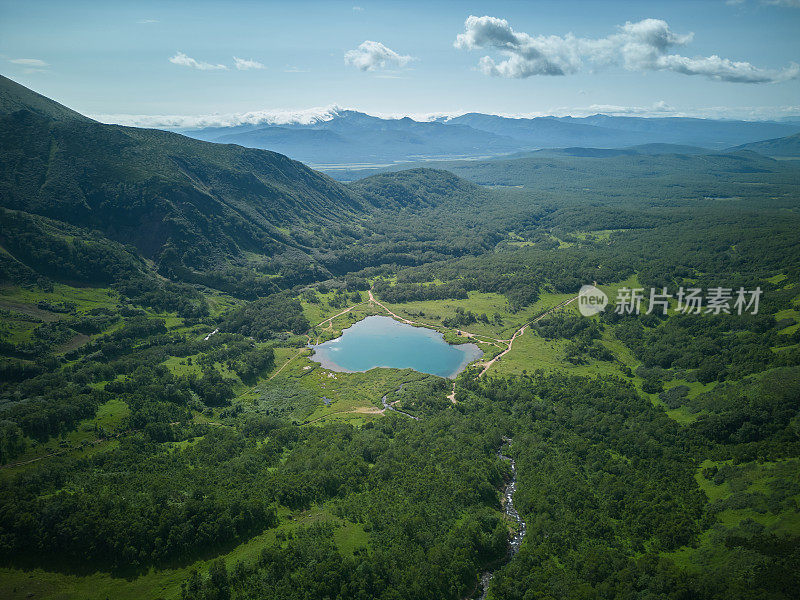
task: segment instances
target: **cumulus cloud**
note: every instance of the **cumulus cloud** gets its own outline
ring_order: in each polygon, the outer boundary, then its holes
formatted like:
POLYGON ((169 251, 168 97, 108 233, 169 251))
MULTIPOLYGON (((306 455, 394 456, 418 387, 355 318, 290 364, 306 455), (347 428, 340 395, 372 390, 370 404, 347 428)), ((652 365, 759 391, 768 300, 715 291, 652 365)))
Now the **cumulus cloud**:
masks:
POLYGON ((733 61, 714 55, 708 57, 692 58, 676 55, 670 55, 660 59, 659 64, 668 70, 689 75, 701 75, 713 80, 746 83, 774 83, 794 79, 800 76, 800 65, 793 63, 788 67, 778 71, 758 68, 747 62, 733 61))
POLYGON ((469 16, 465 23, 465 32, 458 35, 454 44, 456 48, 466 50, 494 48, 507 58, 498 62, 486 55, 478 61, 480 70, 488 75, 512 78, 523 78, 535 75, 563 75, 576 72, 582 65, 575 38, 571 34, 563 38, 556 36, 543 36, 533 37, 525 33, 514 31, 505 19, 488 16, 479 17, 469 16))
POLYGON ((43 60, 32 58, 20 58, 16 59, 8 59, 13 64, 29 67, 40 68, 49 66, 49 64, 43 60))
POLYGON ((380 69, 393 68, 401 68, 405 66, 414 59, 410 56, 406 55, 402 55, 398 53, 379 42, 366 40, 355 49, 345 53, 344 60, 346 65, 353 66, 362 71, 375 71, 380 69))
POLYGON ((188 67, 200 70, 228 70, 227 66, 220 64, 213 64, 202 61, 198 61, 186 55, 185 53, 178 51, 175 55, 169 58, 169 61, 174 64, 188 67))
POLYGON ((618 27, 617 32, 606 37, 594 39, 579 38, 570 33, 564 36, 534 36, 514 30, 505 19, 488 16, 479 17, 470 15, 465 22, 465 32, 457 35, 454 45, 457 49, 468 50, 495 49, 500 55, 500 61, 486 55, 479 60, 478 67, 484 74, 507 78, 525 78, 536 75, 561 76, 578 72, 588 63, 598 66, 619 65, 630 71, 669 71, 689 75, 700 75, 714 80, 747 83, 774 83, 797 78, 800 74, 800 67, 793 63, 784 69, 776 70, 759 68, 746 61, 734 61, 714 55, 707 57, 686 57, 673 51, 692 42, 693 34, 676 34, 664 20, 646 19, 618 27))
POLYGON ((236 69, 241 70, 253 70, 264 69, 265 67, 263 64, 257 61, 249 59, 244 59, 234 56, 234 60, 236 69))

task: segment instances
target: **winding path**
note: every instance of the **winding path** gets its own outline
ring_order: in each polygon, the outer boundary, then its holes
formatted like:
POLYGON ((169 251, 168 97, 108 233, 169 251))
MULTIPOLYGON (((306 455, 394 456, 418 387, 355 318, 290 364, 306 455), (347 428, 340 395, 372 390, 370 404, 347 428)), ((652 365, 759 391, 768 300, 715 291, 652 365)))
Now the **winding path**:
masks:
MULTIPOLYGON (((330 324, 326 328, 332 327, 332 320, 336 318, 349 312, 358 306, 366 302, 362 301, 322 321, 318 323, 315 327, 318 327, 326 323, 330 324)), ((371 298, 371 291, 370 296, 371 298)))
MULTIPOLYGON (((329 327, 332 327, 332 320, 349 312, 358 306, 366 302, 360 302, 336 314, 321 321, 314 326, 314 328, 319 327, 327 322, 329 327)), ((276 371, 269 377, 269 381, 273 379, 291 362, 296 358, 301 355, 305 348, 301 348, 296 354, 291 357, 276 371)), ((310 344, 312 339, 310 335, 307 332, 308 343, 310 344)), ((216 331, 208 336, 213 335, 216 331)))
POLYGON ((484 367, 477 377, 478 378, 482 377, 492 365, 511 350, 514 341, 517 337, 522 335, 529 326, 537 322, 555 310, 565 306, 576 300, 579 296, 575 296, 560 303, 549 309, 531 321, 527 323, 518 329, 509 340, 504 340, 508 345, 506 349, 485 364, 484 367))
MULTIPOLYGON (((286 366, 296 358, 302 354, 305 348, 301 348, 296 354, 291 357, 276 371, 269 377, 270 381, 276 377, 286 366)), ((253 386, 254 389, 257 386, 253 386)))
MULTIPOLYGON (((493 338, 489 336, 480 336, 493 341, 487 343, 491 343, 495 345, 506 344, 506 348, 500 353, 486 363, 483 363, 483 368, 477 377, 480 378, 487 372, 492 365, 510 351, 516 338, 522 335, 529 326, 537 322, 552 312, 569 304, 578 299, 577 295, 559 303, 525 324, 515 331, 510 339, 505 339, 493 338)), ((417 325, 431 328, 432 326, 428 324, 411 320, 400 316, 389 309, 382 303, 374 297, 372 290, 369 290, 369 301, 379 306, 394 318, 406 324, 417 325)), ((457 330, 458 334, 477 341, 481 341, 477 335, 463 330, 457 330)), ((455 404, 455 386, 452 393, 447 397, 455 404)))

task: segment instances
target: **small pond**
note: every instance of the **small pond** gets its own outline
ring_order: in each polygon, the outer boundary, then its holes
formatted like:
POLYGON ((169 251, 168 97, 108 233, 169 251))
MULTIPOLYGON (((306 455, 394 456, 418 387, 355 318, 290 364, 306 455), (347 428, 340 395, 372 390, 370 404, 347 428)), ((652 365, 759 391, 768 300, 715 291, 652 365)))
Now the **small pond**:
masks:
POLYGON ((363 372, 376 367, 406 368, 443 377, 452 378, 465 369, 468 364, 481 357, 483 353, 474 343, 451 345, 444 341, 442 334, 431 329, 404 324, 386 316, 369 316, 344 330, 341 337, 312 347, 315 351, 311 358, 327 369, 339 372, 363 372))

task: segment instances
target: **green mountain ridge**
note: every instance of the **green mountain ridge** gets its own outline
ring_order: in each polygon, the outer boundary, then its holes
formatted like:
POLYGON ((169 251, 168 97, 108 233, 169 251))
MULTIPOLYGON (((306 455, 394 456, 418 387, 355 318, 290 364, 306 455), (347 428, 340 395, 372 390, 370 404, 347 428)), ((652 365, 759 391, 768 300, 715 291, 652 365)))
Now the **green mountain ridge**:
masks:
POLYGON ((746 144, 735 147, 731 150, 738 151, 752 151, 766 156, 775 157, 800 157, 800 133, 785 137, 770 139, 746 144))
POLYGON ((172 133, 96 123, 3 77, 0 82, 0 205, 98 231, 116 242, 133 244, 146 258, 158 261, 167 247, 174 250, 183 266, 204 271, 247 251, 272 257, 293 251, 308 252, 305 244, 293 237, 293 230, 309 223, 320 225, 345 222, 372 209, 369 201, 328 177, 282 155, 267 151, 202 142, 172 133))
POLYGON ((96 122, 91 119, 21 85, 12 80, 0 75, 0 114, 6 115, 22 109, 53 120, 64 121, 96 122))
MULTIPOLYGON (((415 263, 409 242, 387 242, 386 231, 396 228, 396 211, 430 209, 438 205, 469 200, 476 205, 480 188, 444 171, 422 169, 379 177, 348 186, 281 154, 229 144, 205 142, 170 132, 97 123, 4 77, 0 87, 0 206, 30 216, 26 221, 14 220, 0 230, 0 240, 22 235, 34 236, 37 246, 63 249, 60 239, 68 236, 36 219, 49 219, 80 232, 80 240, 104 238, 105 260, 115 261, 128 251, 119 248, 129 246, 161 274, 173 280, 205 285, 250 298, 386 262, 415 263), (382 233, 375 233, 375 218, 381 222, 382 233), (349 249, 357 240, 362 247, 354 253, 349 249)), ((50 277, 84 281, 90 274, 71 261, 66 271, 44 272, 47 261, 40 256, 23 258, 7 243, 2 261, 4 277, 31 281, 31 271, 50 277)), ((464 252, 465 243, 433 243, 435 253, 443 257, 464 252)), ((418 253, 429 250, 425 243, 416 245, 418 253)), ((471 251, 482 248, 487 242, 477 241, 471 251)), ((104 263, 97 272, 109 271, 104 263)))

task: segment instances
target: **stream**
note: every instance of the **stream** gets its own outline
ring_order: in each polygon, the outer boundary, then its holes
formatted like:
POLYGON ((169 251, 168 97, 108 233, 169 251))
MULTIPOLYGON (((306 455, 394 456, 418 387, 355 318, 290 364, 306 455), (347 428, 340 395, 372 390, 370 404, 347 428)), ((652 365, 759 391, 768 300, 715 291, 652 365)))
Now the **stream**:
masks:
MULTIPOLYGON (((419 417, 410 414, 395 408, 387 401, 388 393, 382 396, 382 403, 385 410, 390 410, 402 414, 415 420, 419 420, 419 417)), ((391 393, 401 393, 405 385, 405 383, 396 390, 391 393)))
MULTIPOLYGON (((512 558, 518 552, 526 532, 526 527, 525 523, 521 518, 513 503, 513 496, 517 488, 517 474, 516 465, 514 459, 503 454, 501 448, 497 454, 502 460, 506 460, 510 462, 512 476, 510 481, 505 486, 503 492, 504 497, 503 508, 504 514, 515 522, 517 526, 517 530, 509 541, 509 545, 506 559, 512 558)), ((489 585, 494 573, 493 571, 485 571, 480 576, 480 583, 481 593, 478 600, 485 600, 487 596, 489 585)), ((504 444, 510 444, 511 440, 508 438, 503 438, 504 444)))

